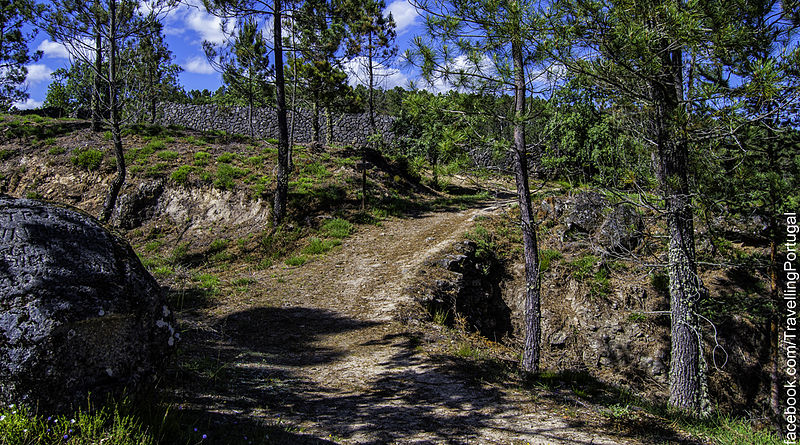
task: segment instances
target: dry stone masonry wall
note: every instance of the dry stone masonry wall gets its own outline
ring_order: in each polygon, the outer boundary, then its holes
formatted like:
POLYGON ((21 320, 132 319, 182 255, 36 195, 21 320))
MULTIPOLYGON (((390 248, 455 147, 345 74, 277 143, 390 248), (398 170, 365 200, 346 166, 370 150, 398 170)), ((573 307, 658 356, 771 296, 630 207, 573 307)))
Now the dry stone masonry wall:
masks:
MULTIPOLYGON (((213 104, 199 105, 167 103, 160 105, 160 124, 165 125, 178 125, 199 130, 217 130, 248 135, 250 131, 248 107, 223 107, 213 104)), ((370 130, 368 113, 359 114, 336 114, 333 119, 333 140, 335 144, 362 146, 367 144, 370 130)), ((267 138, 278 138, 277 111, 272 108, 254 108, 253 113, 253 129, 256 136, 267 138)), ((307 143, 313 140, 312 124, 313 112, 303 109, 299 109, 294 112, 290 112, 288 118, 290 125, 294 115, 294 140, 299 143, 307 143)), ((386 143, 393 143, 394 137, 391 129, 394 118, 383 115, 376 115, 376 124, 386 143)), ((327 124, 324 114, 320 112, 320 138, 324 141, 327 130, 327 124)))

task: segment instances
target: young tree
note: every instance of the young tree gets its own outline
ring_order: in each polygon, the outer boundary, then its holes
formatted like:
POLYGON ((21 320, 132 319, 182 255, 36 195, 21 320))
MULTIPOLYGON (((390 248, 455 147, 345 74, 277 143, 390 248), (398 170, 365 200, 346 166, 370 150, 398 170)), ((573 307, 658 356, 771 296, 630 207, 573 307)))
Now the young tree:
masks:
POLYGON ((133 72, 130 89, 132 94, 131 106, 135 110, 141 110, 137 114, 141 116, 148 115, 150 124, 155 123, 157 104, 174 94, 179 89, 177 75, 182 71, 181 67, 172 63, 173 55, 164 42, 163 25, 153 18, 147 18, 147 24, 140 29, 136 44, 132 50, 129 58, 133 63, 133 72))
POLYGON ((509 91, 513 93, 514 101, 510 119, 513 124, 513 134, 509 143, 513 157, 523 242, 523 253, 526 273, 525 326, 524 350, 521 366, 526 371, 537 372, 540 360, 541 317, 540 304, 540 282, 537 238, 529 186, 529 152, 526 135, 526 121, 530 119, 526 102, 529 94, 536 92, 536 86, 542 85, 540 73, 545 73, 537 38, 539 16, 537 3, 527 0, 500 2, 485 0, 470 2, 455 0, 412 0, 412 4, 425 15, 427 30, 433 41, 427 44, 420 38, 415 39, 415 49, 406 53, 406 58, 421 66, 423 74, 429 79, 479 91, 509 91))
MULTIPOLYGON (((91 5, 78 0, 53 0, 47 7, 47 11, 42 18, 51 37, 55 40, 65 44, 73 60, 78 60, 92 67, 96 85, 99 80, 108 87, 107 101, 104 105, 108 111, 117 169, 117 174, 110 184, 99 219, 104 222, 109 221, 126 176, 126 169, 121 131, 123 120, 122 109, 130 72, 123 69, 120 54, 131 47, 135 37, 154 20, 158 18, 170 4, 165 0, 154 0, 147 5, 150 10, 148 16, 143 15, 138 3, 130 0, 95 0, 91 5), (101 52, 105 52, 106 57, 98 57, 101 52), (105 67, 99 60, 107 60, 105 67), (100 41, 106 41, 105 45, 100 45, 100 41)), ((100 95, 96 94, 97 100, 100 101, 100 95)))
POLYGON ((374 96, 376 81, 376 67, 385 67, 390 65, 397 53, 395 23, 390 12, 386 17, 382 14, 386 6, 384 0, 357 0, 355 7, 349 8, 353 13, 353 17, 350 21, 350 34, 347 42, 348 54, 366 70, 368 97, 367 101, 370 126, 373 133, 377 131, 375 119, 375 111, 374 96))
POLYGON ((216 69, 222 73, 223 82, 227 85, 227 93, 234 98, 243 100, 248 109, 248 116, 249 128, 251 137, 255 136, 253 122, 253 107, 265 105, 274 95, 270 84, 271 71, 268 55, 269 48, 262 32, 253 18, 249 17, 242 22, 227 51, 217 49, 209 42, 204 42, 204 50, 209 61, 216 69))
MULTIPOLYGON (((703 142, 734 133, 743 120, 761 119, 765 115, 753 115, 742 107, 747 96, 763 94, 770 89, 782 89, 780 76, 774 77, 775 58, 788 56, 797 58, 797 50, 791 48, 789 16, 777 1, 686 2, 679 0, 652 0, 643 2, 628 0, 561 0, 553 10, 557 19, 553 24, 557 40, 553 56, 574 72, 592 79, 619 107, 628 109, 634 118, 628 128, 651 146, 669 235, 667 267, 669 274, 671 328, 670 405, 685 412, 703 415, 710 409, 702 344, 700 318, 696 309, 705 292, 697 274, 694 227, 693 190, 689 162, 691 149, 703 142), (760 38, 779 45, 760 59, 751 51, 760 38)), ((791 101, 778 106, 784 109, 791 101)))
POLYGON ((26 43, 33 38, 33 34, 26 34, 22 32, 22 25, 30 19, 37 7, 30 0, 0 0, 0 110, 7 111, 17 102, 27 99, 28 95, 24 84, 27 74, 26 64, 35 61, 40 57, 41 53, 30 54, 26 43))

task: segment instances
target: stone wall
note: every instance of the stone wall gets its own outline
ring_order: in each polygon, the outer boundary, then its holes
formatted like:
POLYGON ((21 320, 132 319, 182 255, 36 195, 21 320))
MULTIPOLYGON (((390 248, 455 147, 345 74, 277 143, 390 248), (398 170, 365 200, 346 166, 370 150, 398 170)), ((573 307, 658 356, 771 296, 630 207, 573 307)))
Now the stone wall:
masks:
MULTIPOLYGON (((166 103, 160 105, 160 124, 165 125, 178 125, 199 130, 218 130, 246 135, 250 133, 247 107, 221 107, 213 104, 197 105, 166 103)), ((370 133, 368 113, 359 114, 338 114, 333 117, 333 143, 338 144, 366 145, 370 133)), ((278 138, 276 110, 271 108, 253 108, 253 127, 255 135, 264 138, 278 138)), ((292 114, 295 118, 294 129, 294 141, 300 143, 312 142, 313 135, 312 123, 313 115, 310 110, 299 109, 289 113, 288 120, 291 130, 292 114)), ((383 134, 385 142, 390 143, 395 139, 391 129, 394 118, 383 115, 376 115, 377 130, 383 134)), ((327 125, 324 113, 320 113, 320 140, 325 143, 327 125)))

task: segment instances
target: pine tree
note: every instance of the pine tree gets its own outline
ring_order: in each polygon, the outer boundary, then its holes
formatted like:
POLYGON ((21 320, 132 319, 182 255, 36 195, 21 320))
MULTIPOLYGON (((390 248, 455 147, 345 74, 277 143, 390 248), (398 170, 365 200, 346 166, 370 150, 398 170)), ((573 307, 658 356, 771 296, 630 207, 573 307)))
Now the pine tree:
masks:
MULTIPOLYGON (((694 225, 694 179, 690 175, 690 154, 704 143, 733 135, 743 122, 762 119, 763 115, 749 113, 743 106, 747 99, 787 86, 775 70, 777 57, 797 58, 797 47, 792 50, 790 16, 777 1, 686 2, 681 0, 607 1, 564 0, 557 3, 552 28, 555 32, 554 57, 572 71, 591 79, 620 107, 637 117, 627 129, 637 134, 651 146, 669 237, 667 265, 669 276, 671 325, 670 405, 685 412, 702 415, 709 412, 706 369, 702 346, 701 319, 696 309, 702 301, 705 290, 697 274, 694 225), (777 45, 761 58, 752 50, 760 38, 777 45)), ((791 93, 777 109, 788 107, 797 97, 791 93)))
POLYGON ((206 55, 212 65, 220 72, 228 94, 235 100, 241 99, 247 106, 250 135, 254 137, 253 109, 258 106, 266 105, 274 95, 270 83, 271 70, 268 55, 269 47, 262 33, 254 19, 251 17, 246 19, 240 24, 237 34, 233 37, 227 50, 223 49, 218 50, 208 42, 203 43, 206 55))
POLYGON ((525 371, 536 372, 539 368, 541 331, 540 282, 537 238, 529 185, 529 148, 526 136, 526 122, 531 118, 526 102, 538 80, 538 74, 543 72, 541 53, 537 40, 539 17, 537 3, 525 0, 502 2, 487 0, 468 2, 457 0, 415 0, 411 3, 425 15, 428 33, 433 41, 427 43, 421 38, 415 39, 415 49, 406 53, 406 58, 419 65, 427 79, 461 88, 484 92, 512 92, 514 100, 509 118, 513 125, 513 134, 507 143, 513 157, 521 226, 523 237, 523 253, 526 273, 525 328, 524 348, 521 366, 525 371))
POLYGON ((35 61, 40 57, 41 53, 30 54, 26 43, 33 38, 33 33, 22 33, 22 25, 30 19, 37 7, 31 2, 27 0, 0 0, 0 110, 7 111, 16 103, 29 98, 24 84, 27 74, 26 64, 35 61))

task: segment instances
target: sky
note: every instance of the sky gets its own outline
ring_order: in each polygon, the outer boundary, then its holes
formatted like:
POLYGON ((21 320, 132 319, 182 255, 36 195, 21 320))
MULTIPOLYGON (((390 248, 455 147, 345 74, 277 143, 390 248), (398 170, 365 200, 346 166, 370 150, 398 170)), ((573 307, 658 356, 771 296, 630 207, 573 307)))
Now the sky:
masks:
MULTIPOLYGON (((163 20, 165 40, 174 57, 174 62, 185 70, 179 76, 179 81, 186 91, 194 89, 215 91, 221 84, 221 76, 209 65, 202 48, 203 40, 220 44, 224 42, 225 34, 221 29, 222 20, 206 13, 201 0, 184 0, 180 5, 168 13, 163 20)), ((70 55, 63 43, 55 42, 44 32, 40 31, 28 46, 30 51, 40 50, 44 54, 37 62, 28 65, 27 88, 30 98, 25 102, 16 104, 19 109, 37 108, 42 105, 47 93, 47 88, 52 79, 50 75, 58 68, 68 68, 70 64, 70 55)), ((391 12, 396 23, 397 41, 400 55, 408 48, 414 36, 423 33, 422 20, 413 6, 406 0, 394 0, 388 2, 385 12, 391 12)), ((418 75, 410 68, 387 68, 380 87, 388 89, 398 86, 407 86, 410 80, 417 80, 418 75)), ((351 62, 348 66, 351 84, 358 84, 359 65, 357 60, 351 62)))

